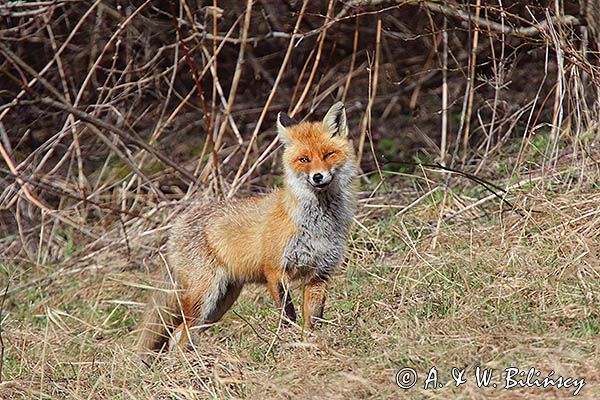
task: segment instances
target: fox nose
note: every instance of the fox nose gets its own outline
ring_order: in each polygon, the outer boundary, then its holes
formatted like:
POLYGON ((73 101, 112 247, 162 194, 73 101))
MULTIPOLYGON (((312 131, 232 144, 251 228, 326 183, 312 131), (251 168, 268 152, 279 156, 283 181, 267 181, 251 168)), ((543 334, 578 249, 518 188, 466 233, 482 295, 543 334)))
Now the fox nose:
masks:
POLYGON ((317 184, 319 184, 321 183, 323 179, 323 175, 321 173, 317 173, 312 176, 313 181, 317 184))

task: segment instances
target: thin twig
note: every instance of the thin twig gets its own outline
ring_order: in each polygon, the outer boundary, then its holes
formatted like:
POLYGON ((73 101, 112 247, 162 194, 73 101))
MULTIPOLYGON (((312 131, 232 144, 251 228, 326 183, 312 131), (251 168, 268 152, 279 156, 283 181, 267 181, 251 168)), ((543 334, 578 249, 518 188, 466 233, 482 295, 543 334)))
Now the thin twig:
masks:
POLYGON ((5 301, 10 284, 10 279, 7 279, 6 286, 4 290, 0 304, 0 383, 3 381, 2 376, 4 361, 5 346, 2 334, 3 332, 2 326, 3 318, 3 314, 5 301))

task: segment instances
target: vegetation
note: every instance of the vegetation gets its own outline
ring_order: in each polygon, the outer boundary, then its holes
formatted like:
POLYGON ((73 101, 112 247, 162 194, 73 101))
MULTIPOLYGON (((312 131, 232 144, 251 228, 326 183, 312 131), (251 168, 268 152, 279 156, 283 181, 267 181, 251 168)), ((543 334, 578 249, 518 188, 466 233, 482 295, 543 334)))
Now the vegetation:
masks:
POLYGON ((259 1, 22 1, 0 3, 0 398, 148 399, 243 398, 462 398, 467 399, 572 397, 574 388, 527 387, 505 390, 501 372, 510 367, 586 380, 579 398, 595 398, 600 391, 600 123, 599 8, 592 1, 528 2, 344 0, 279 2, 259 1), (347 259, 333 278, 323 324, 312 335, 295 326, 284 329, 264 287, 247 287, 231 311, 203 335, 195 351, 170 352, 150 367, 142 364, 133 347, 147 291, 162 266, 169 223, 196 196, 224 199, 267 191, 282 181, 274 122, 279 110, 299 118, 318 119, 335 100, 344 100, 361 167, 356 222, 350 239, 347 259), (411 367, 419 374, 418 384, 407 391, 396 384, 396 372, 411 367), (496 387, 477 388, 473 374, 477 367, 493 368, 496 387), (423 389, 430 368, 436 367, 442 387, 423 389), (455 387, 451 368, 466 368, 467 383, 455 387))

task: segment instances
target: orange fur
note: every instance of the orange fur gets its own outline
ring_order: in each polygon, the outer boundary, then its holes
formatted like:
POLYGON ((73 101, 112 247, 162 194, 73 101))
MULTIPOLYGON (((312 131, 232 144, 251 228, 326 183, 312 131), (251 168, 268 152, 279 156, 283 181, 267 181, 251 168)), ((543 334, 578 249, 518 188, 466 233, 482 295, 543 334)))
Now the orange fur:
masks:
MULTIPOLYGON (((172 317, 162 333, 154 329, 143 329, 140 344, 143 350, 158 350, 170 335, 182 344, 186 342, 190 328, 195 325, 216 322, 236 299, 243 285, 248 282, 265 282, 278 308, 283 306, 289 319, 296 318, 290 296, 285 297, 290 279, 308 273, 294 269, 286 270, 281 264, 290 241, 299 233, 300 228, 292 216, 298 213, 299 206, 298 196, 286 181, 284 188, 276 190, 269 194, 220 204, 197 204, 189 208, 175 223, 171 231, 168 246, 168 264, 177 287, 182 291, 161 302, 162 306, 168 308, 172 317)), ((309 174, 314 171, 324 171, 354 160, 351 146, 345 136, 332 135, 324 122, 298 124, 286 130, 286 147, 282 161, 292 170, 309 174)), ((313 276, 304 276, 307 280, 304 309, 306 326, 311 327, 314 321, 309 316, 321 317, 326 288, 326 282, 313 276)), ((165 316, 150 307, 148 312, 157 315, 146 317, 146 323, 156 325, 165 316)))
POLYGON ((320 122, 314 122, 312 123, 305 123, 289 128, 288 133, 290 144, 290 148, 284 155, 283 162, 292 167, 293 169, 308 173, 315 171, 328 170, 332 169, 335 165, 344 164, 348 159, 352 151, 347 139, 338 136, 334 137, 329 137, 326 133, 326 127, 320 122), (305 163, 299 162, 302 157, 308 158, 309 162, 305 163), (324 156, 330 152, 334 153, 325 159, 324 156))

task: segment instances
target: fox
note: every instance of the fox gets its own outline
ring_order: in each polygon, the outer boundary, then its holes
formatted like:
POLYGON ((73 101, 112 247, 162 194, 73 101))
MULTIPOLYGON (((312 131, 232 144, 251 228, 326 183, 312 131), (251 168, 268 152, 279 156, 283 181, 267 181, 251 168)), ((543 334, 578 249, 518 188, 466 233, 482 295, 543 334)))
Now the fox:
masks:
POLYGON ((356 164, 353 147, 348 135, 347 117, 344 104, 337 101, 328 111, 322 121, 299 123, 283 112, 278 113, 276 125, 278 139, 283 146, 284 186, 267 194, 209 204, 193 204, 174 220, 167 240, 166 273, 162 287, 154 291, 145 311, 138 342, 139 349, 146 354, 172 350, 178 346, 190 346, 201 332, 220 320, 237 299, 246 283, 265 283, 285 324, 296 323, 297 316, 290 292, 290 283, 294 280, 303 280, 303 328, 311 332, 322 319, 330 278, 343 260, 354 215, 356 164))

